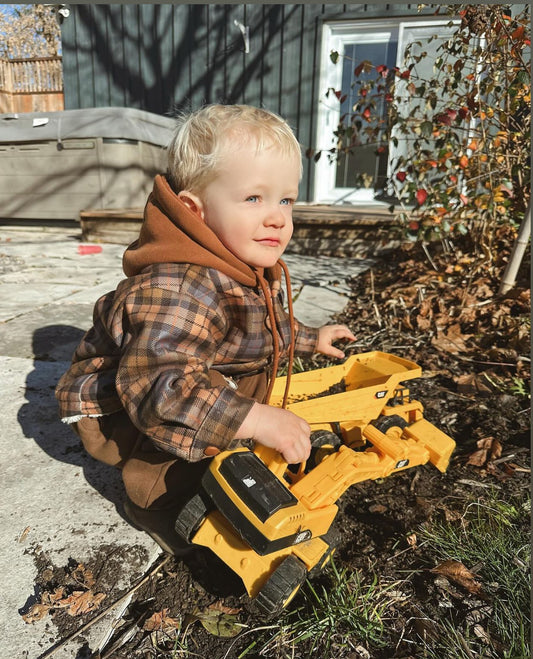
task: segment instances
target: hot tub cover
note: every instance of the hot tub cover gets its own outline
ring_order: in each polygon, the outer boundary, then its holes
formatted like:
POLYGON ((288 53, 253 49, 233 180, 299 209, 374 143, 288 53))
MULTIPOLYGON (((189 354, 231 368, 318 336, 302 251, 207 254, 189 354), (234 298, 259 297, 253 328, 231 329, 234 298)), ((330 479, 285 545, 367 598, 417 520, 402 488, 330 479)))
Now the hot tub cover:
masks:
POLYGON ((78 138, 100 138, 135 140, 166 147, 170 140, 175 124, 173 119, 138 109, 121 107, 103 107, 99 108, 77 109, 52 112, 14 113, 0 114, 0 143, 12 143, 56 140, 60 142, 65 139, 78 138))

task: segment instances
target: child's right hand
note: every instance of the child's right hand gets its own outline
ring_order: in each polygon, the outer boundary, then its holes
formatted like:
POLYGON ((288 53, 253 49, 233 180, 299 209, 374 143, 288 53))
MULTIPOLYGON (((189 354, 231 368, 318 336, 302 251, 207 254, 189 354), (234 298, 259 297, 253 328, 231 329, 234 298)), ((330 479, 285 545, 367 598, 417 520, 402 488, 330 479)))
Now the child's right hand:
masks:
POLYGON ((279 452, 287 463, 292 464, 303 462, 308 459, 311 450, 310 437, 311 430, 309 424, 302 418, 287 410, 259 403, 255 403, 241 425, 235 436, 238 439, 252 439, 265 446, 274 449, 279 452))

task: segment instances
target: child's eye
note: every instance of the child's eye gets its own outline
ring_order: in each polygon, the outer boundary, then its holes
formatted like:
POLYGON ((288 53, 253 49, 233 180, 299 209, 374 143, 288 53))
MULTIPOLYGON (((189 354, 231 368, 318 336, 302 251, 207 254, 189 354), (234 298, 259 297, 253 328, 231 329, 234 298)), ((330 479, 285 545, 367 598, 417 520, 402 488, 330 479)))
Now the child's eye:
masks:
POLYGON ((258 195, 252 195, 248 197, 247 197, 246 201, 249 201, 254 203, 258 201, 259 199, 258 195))
POLYGON ((294 199, 289 198, 285 198, 281 200, 280 204, 283 205, 291 205, 294 203, 294 199))

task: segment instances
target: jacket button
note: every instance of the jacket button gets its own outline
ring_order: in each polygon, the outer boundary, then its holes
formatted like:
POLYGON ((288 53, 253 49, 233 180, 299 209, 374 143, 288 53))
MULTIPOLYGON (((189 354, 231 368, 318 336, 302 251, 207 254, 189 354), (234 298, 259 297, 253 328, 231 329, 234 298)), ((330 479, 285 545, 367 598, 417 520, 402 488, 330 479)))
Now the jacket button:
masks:
POLYGON ((208 457, 212 457, 220 453, 220 449, 214 446, 208 446, 204 451, 204 455, 208 457))

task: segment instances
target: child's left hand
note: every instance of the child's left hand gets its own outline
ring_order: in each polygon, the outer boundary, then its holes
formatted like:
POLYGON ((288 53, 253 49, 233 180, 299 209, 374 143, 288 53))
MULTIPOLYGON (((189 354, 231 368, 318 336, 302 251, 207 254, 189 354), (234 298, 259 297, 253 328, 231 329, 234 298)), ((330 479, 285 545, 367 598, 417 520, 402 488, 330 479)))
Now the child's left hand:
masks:
POLYGON ((325 325, 325 326, 320 327, 316 351, 321 353, 341 359, 345 357, 345 353, 332 345, 334 341, 341 339, 346 339, 350 341, 355 341, 356 337, 352 333, 346 325, 325 325))

